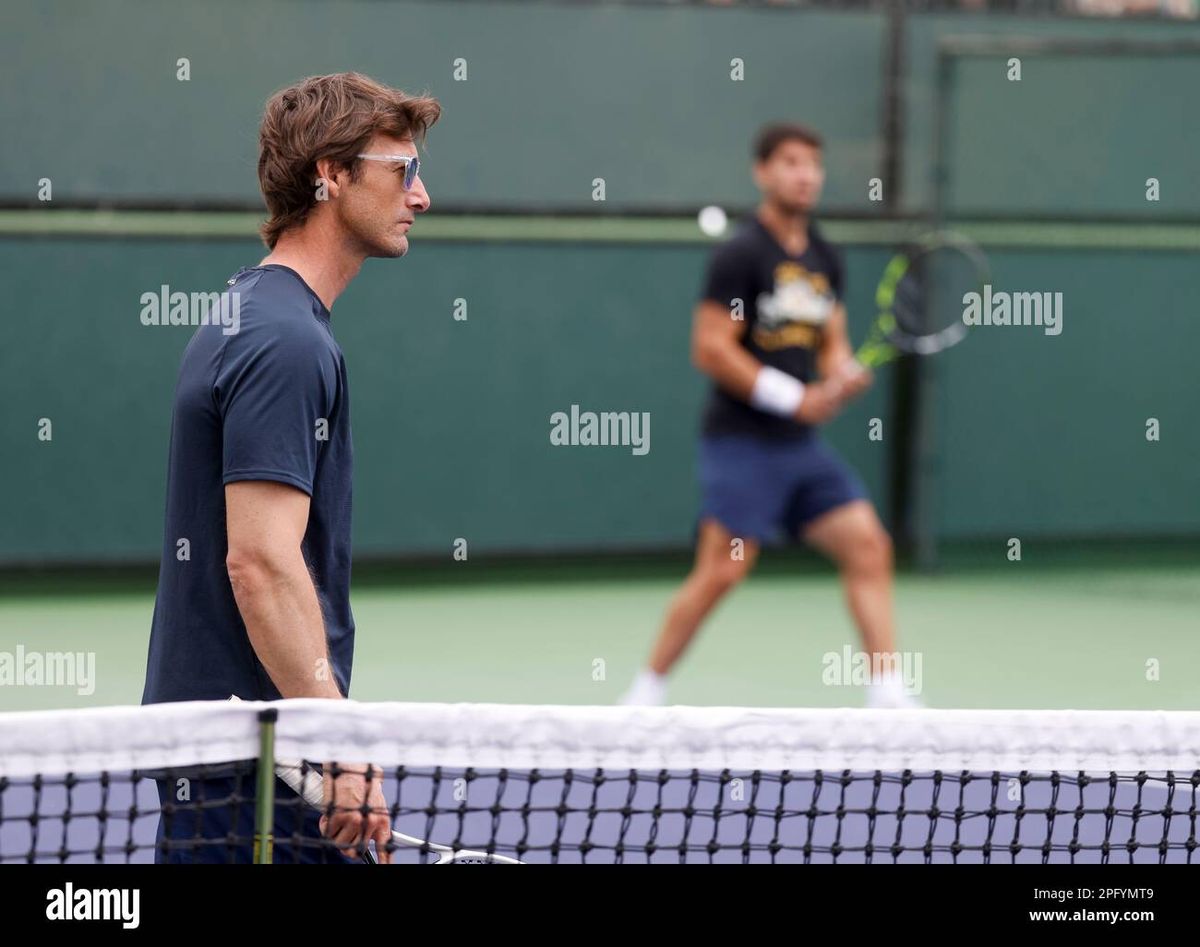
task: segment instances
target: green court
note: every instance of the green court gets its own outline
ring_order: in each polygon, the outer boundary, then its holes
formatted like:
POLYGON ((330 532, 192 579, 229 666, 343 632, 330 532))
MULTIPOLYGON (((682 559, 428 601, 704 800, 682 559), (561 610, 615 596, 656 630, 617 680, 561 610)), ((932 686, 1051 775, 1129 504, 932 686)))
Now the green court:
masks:
MULTIPOLYGON (((1194 707, 1200 572, 1181 555, 1132 566, 1062 556, 1051 568, 1006 562, 996 568, 970 567, 935 576, 900 574, 896 587, 902 649, 920 655, 923 697, 930 706, 949 708, 1054 708, 1181 709, 1194 707)), ((466 573, 474 564, 428 576, 370 574, 353 597, 358 632, 352 695, 360 700, 459 701, 567 704, 612 704, 643 658, 685 566, 648 563, 641 578, 631 577, 636 563, 616 577, 611 566, 578 566, 569 570, 523 567, 480 582, 466 573)), ((685 659, 672 683, 671 702, 699 705, 794 706, 861 706, 861 691, 822 684, 823 657, 857 641, 835 575, 810 561, 771 561, 722 606, 685 659)), ((0 651, 95 651, 95 692, 83 697, 70 687, 5 687, 0 689, 3 710, 126 704, 140 701, 153 598, 152 587, 111 593, 86 589, 66 599, 30 583, 10 582, 0 603, 0 651)))

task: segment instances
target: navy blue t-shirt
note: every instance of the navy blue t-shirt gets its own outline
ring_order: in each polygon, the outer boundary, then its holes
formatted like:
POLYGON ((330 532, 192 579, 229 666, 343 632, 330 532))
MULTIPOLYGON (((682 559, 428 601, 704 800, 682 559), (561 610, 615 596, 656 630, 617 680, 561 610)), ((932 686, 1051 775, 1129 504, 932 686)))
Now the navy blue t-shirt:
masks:
MULTIPOLYGON (((816 354, 824 343, 826 323, 843 294, 843 266, 837 251, 822 237, 815 224, 809 223, 807 248, 798 257, 788 253, 755 215, 743 223, 732 237, 713 251, 700 298, 731 308, 739 303, 746 327, 740 343, 762 364, 772 366, 807 383, 816 376, 816 354)), ((794 420, 763 412, 714 384, 704 418, 703 431, 705 435, 748 434, 773 440, 806 436, 812 429, 794 420)))
POLYGON ((350 570, 352 450, 347 379, 343 355, 332 335, 329 311, 295 271, 281 265, 242 268, 229 282, 230 308, 238 316, 236 333, 219 324, 199 327, 184 353, 174 400, 167 482, 165 533, 142 703, 206 699, 276 699, 281 696, 254 651, 235 600, 226 568, 227 542, 224 485, 237 481, 273 481, 291 485, 311 495, 310 514, 301 548, 322 606, 333 675, 343 694, 349 693, 354 627, 349 601, 350 570))

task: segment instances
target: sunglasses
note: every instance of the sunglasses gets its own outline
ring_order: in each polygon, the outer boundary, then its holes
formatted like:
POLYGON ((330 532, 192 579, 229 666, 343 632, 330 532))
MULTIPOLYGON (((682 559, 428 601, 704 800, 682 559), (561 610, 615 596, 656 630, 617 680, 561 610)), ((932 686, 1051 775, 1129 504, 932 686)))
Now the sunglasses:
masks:
POLYGON ((403 164, 404 168, 403 188, 407 190, 411 189, 419 173, 420 163, 418 156, 404 155, 381 155, 359 154, 355 157, 366 160, 384 161, 403 164))

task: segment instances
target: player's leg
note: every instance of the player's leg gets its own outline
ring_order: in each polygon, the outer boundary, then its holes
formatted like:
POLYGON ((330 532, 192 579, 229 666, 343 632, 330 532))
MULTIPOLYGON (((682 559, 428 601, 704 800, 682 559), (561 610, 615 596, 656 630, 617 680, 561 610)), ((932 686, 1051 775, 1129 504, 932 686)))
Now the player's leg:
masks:
POLYGON ((836 452, 817 437, 798 445, 791 460, 797 485, 788 509, 789 533, 798 536, 832 560, 840 571, 848 607, 861 638, 863 649, 872 658, 872 684, 868 691, 868 703, 879 706, 908 706, 917 703, 907 694, 894 662, 896 655, 896 635, 893 602, 893 557, 891 540, 878 518, 859 477, 836 452))
POLYGON ((692 571, 669 605, 661 633, 652 651, 648 668, 660 675, 667 674, 686 649, 703 621, 722 598, 749 574, 758 556, 758 544, 752 540, 741 540, 715 520, 706 520, 700 526, 696 557, 692 571))
POLYGON ((657 704, 665 702, 665 676, 688 645, 711 610, 752 568, 762 541, 786 527, 785 519, 791 486, 779 461, 779 445, 753 436, 723 435, 702 438, 699 453, 699 477, 702 496, 695 564, 686 581, 671 602, 647 667, 640 674, 620 702, 630 704, 657 704))
POLYGON ((704 620, 721 599, 748 574, 757 558, 758 543, 735 536, 716 520, 708 519, 700 524, 694 567, 669 604, 660 633, 652 650, 648 664, 621 699, 620 703, 634 705, 659 705, 665 701, 666 676, 687 648, 704 620))
POLYGON ((839 569, 849 610, 860 634, 864 651, 871 657, 872 679, 867 701, 874 706, 912 706, 917 704, 906 692, 904 681, 896 665, 896 636, 893 597, 893 551, 890 537, 880 522, 872 505, 867 499, 856 499, 827 511, 807 524, 802 533, 805 540, 832 560, 839 569))
POLYGON ((671 602, 647 667, 638 676, 619 702, 627 704, 660 704, 665 702, 666 675, 688 645, 711 610, 752 568, 762 541, 785 526, 784 520, 789 494, 789 482, 779 474, 778 446, 750 436, 708 436, 701 440, 699 454, 699 479, 702 493, 695 561, 692 571, 671 602))
POLYGON ((758 544, 752 540, 740 540, 716 520, 706 520, 700 527, 695 563, 691 572, 669 605, 662 631, 651 654, 649 668, 662 676, 667 674, 683 653, 703 621, 720 600, 749 574, 758 556, 758 544))
POLYGON ((836 564, 842 577, 848 607, 862 638, 864 649, 871 653, 892 653, 895 649, 895 634, 892 592, 893 559, 891 541, 868 500, 855 500, 825 513, 806 526, 803 538, 836 564))

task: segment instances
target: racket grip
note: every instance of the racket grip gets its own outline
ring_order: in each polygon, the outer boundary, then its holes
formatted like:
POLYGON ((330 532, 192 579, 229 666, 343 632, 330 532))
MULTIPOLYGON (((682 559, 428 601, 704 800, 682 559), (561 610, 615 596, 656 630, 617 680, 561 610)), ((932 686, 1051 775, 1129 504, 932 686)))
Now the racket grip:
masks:
MULTIPOLYGON (((325 809, 323 795, 323 777, 317 774, 307 778, 304 773, 302 763, 277 761, 276 766, 276 775, 305 800, 306 803, 318 810, 325 809)), ((228 699, 231 702, 241 702, 240 698, 232 694, 228 699)))
POLYGON ((320 774, 312 773, 305 774, 301 763, 281 762, 276 765, 276 774, 291 788, 304 799, 307 804, 319 811, 324 810, 325 806, 323 795, 323 778, 320 774))

